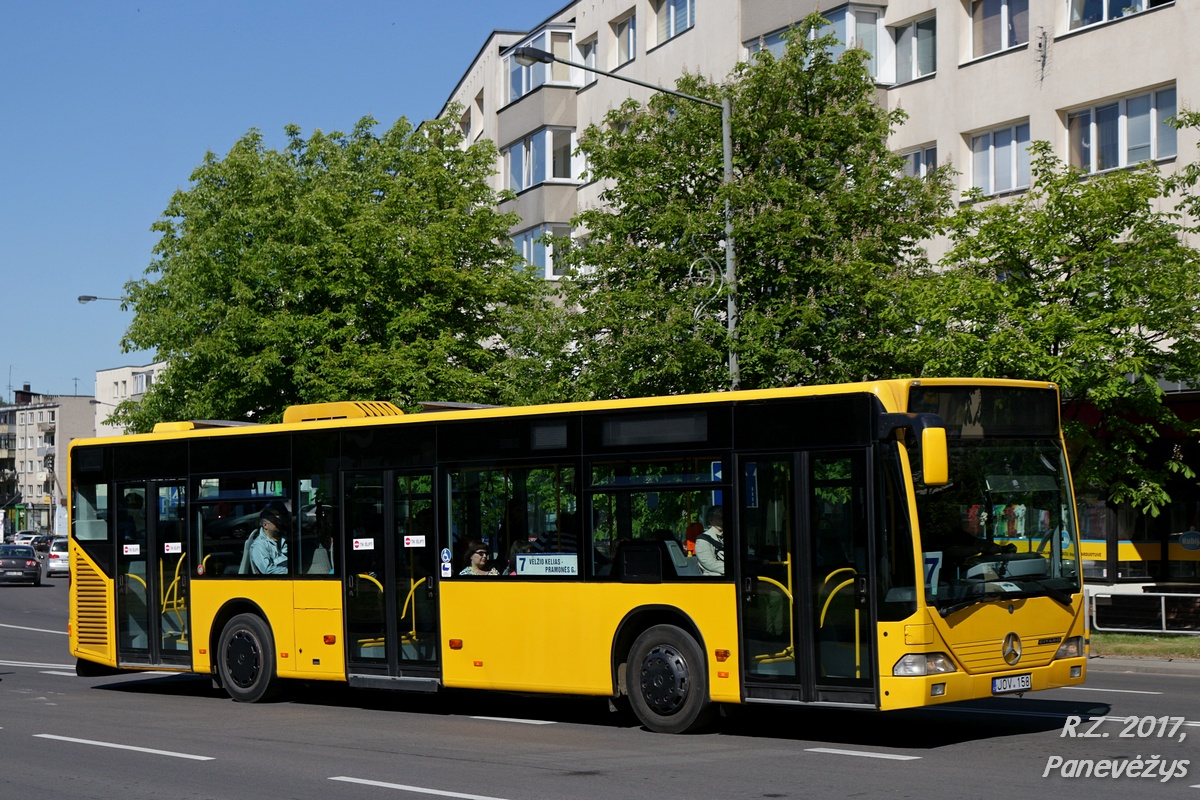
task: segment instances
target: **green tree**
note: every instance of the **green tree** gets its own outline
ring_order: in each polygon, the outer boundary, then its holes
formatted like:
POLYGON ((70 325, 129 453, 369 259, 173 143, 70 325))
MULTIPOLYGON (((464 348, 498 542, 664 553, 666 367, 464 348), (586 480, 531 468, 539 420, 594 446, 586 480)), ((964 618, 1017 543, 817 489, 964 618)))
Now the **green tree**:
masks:
POLYGON ((988 204, 976 193, 959 211, 951 224, 951 246, 943 261, 944 271, 916 287, 909 304, 920 309, 922 328, 914 341, 925 373, 1054 380, 1061 387, 1064 403, 1064 429, 1074 451, 1073 466, 1077 484, 1105 489, 1113 502, 1134 504, 1154 516, 1169 499, 1164 483, 1173 472, 1192 478, 1193 472, 1176 453, 1155 444, 1166 430, 1190 430, 1165 403, 1159 379, 1194 383, 1200 375, 1200 254, 1185 243, 1185 228, 1167 198, 1167 184, 1155 166, 1088 176, 1058 159, 1047 142, 1032 145, 1032 186, 1027 193, 1008 202, 988 204))
POLYGON ((913 366, 881 361, 881 342, 904 325, 895 287, 924 262, 919 243, 934 232, 948 205, 948 180, 939 172, 928 180, 903 176, 903 159, 888 149, 887 138, 905 115, 880 109, 864 50, 851 49, 836 57, 836 38, 815 35, 826 22, 815 14, 795 29, 781 58, 764 50, 718 85, 694 74, 678 80, 677 90, 715 102, 731 98, 734 181, 724 186, 720 110, 660 93, 644 106, 629 100, 580 137, 590 179, 601 181, 603 206, 583 210, 575 221, 587 235, 559 259, 574 273, 564 284, 566 337, 546 337, 556 346, 567 344, 567 367, 542 375, 564 397, 604 397, 710 391, 729 387, 726 354, 731 345, 738 352, 742 389, 849 380, 910 370, 913 366), (724 270, 724 201, 731 202, 738 266, 736 293, 740 318, 734 343, 726 335, 724 270))
POLYGON ((305 140, 296 126, 287 127, 288 145, 282 152, 265 147, 260 133, 251 130, 221 159, 210 153, 192 175, 190 186, 175 193, 154 229, 161 235, 146 277, 125 286, 135 316, 122 343, 128 349, 152 349, 170 365, 138 405, 124 404, 114 417, 132 430, 145 430, 161 419, 217 418, 262 421, 278 420, 288 404, 350 399, 380 399, 408 407, 422 400, 497 402, 504 384, 499 370, 508 357, 505 337, 525 309, 537 309, 544 301, 544 284, 524 268, 507 235, 515 217, 495 210, 500 198, 488 185, 497 154, 490 141, 463 147, 462 135, 448 116, 415 129, 403 118, 380 136, 373 119, 363 118, 350 134, 316 132, 305 140))

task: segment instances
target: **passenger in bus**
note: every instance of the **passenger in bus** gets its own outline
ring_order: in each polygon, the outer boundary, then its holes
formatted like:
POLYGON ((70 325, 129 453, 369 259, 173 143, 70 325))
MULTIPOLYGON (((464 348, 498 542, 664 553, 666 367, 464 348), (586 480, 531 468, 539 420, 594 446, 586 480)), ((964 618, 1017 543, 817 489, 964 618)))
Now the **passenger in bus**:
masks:
POLYGON ((723 510, 721 505, 714 505, 709 508, 705 517, 707 528, 696 537, 695 556, 700 565, 702 574, 709 576, 719 576, 724 575, 724 567, 723 510))
POLYGON ((508 576, 514 576, 518 574, 517 567, 517 559, 520 554, 526 554, 532 552, 532 546, 530 542, 514 541, 509 552, 508 562, 505 568, 504 574, 508 576))
POLYGON ((485 544, 477 540, 471 540, 468 545, 466 553, 466 565, 459 575, 464 576, 494 576, 499 574, 498 570, 494 567, 489 568, 490 553, 485 544))
POLYGON ((288 560, 287 535, 291 532, 290 515, 285 506, 277 501, 271 501, 260 513, 260 527, 248 543, 251 567, 255 574, 288 574, 288 560))
POLYGON ((542 532, 532 544, 531 551, 539 553, 579 553, 579 545, 578 529, 576 513, 568 512, 561 512, 557 519, 557 531, 542 532))

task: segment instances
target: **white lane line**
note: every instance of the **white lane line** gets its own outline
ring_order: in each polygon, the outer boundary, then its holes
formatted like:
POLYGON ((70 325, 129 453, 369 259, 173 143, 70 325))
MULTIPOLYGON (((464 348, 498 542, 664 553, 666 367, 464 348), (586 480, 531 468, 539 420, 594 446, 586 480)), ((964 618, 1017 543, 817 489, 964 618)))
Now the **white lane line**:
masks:
POLYGON ((41 670, 42 674, 71 677, 77 677, 77 674, 74 672, 51 670, 41 670))
POLYGON ((1061 688, 1070 690, 1115 693, 1122 693, 1144 695, 1160 695, 1164 692, 1139 690, 1129 690, 1107 689, 1084 686, 1066 686, 1061 688))
POLYGON ((807 752, 866 757, 890 760, 906 761, 913 760, 920 760, 924 757, 916 756, 879 753, 874 752, 827 748, 806 748, 807 752))
POLYGON ((73 670, 75 665, 69 664, 59 664, 28 662, 24 662, 0 660, 0 666, 9 667, 24 667, 40 669, 54 669, 73 670))
POLYGON ((557 724, 553 721, 549 721, 509 718, 482 716, 470 716, 471 719, 514 723, 534 725, 544 725, 557 724))
POLYGON ((0 624, 0 628, 7 628, 26 631, 48 633, 64 635, 68 635, 68 631, 35 628, 5 624, 0 624))
POLYGON ((124 750, 201 761, 215 760, 213 757, 195 755, 170 751, 147 748, 90 740, 46 734, 38 734, 34 737, 101 747, 124 750))
POLYGON ((342 776, 328 778, 329 780, 393 789, 401 791, 445 797, 458 798, 465 800, 504 800, 497 797, 447 791, 421 787, 375 781, 342 776))

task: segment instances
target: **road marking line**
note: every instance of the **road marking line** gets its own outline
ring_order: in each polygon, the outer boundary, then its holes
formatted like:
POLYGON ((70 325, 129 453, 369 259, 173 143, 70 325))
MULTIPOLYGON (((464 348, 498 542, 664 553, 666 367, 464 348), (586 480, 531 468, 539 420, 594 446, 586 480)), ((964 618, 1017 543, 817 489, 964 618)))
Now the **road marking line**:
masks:
POLYGON ((542 725, 557 724, 553 721, 549 721, 509 718, 482 716, 472 716, 469 718, 480 720, 517 723, 521 724, 538 725, 542 725))
POLYGON ((67 631, 44 629, 4 624, 0 624, 0 628, 7 628, 26 631, 48 633, 64 635, 68 635, 67 631))
POLYGON ((0 666, 11 667, 25 667, 43 669, 60 669, 69 670, 74 668, 74 665, 68 664, 58 664, 29 662, 7 661, 0 660, 0 666))
POLYGON ((444 797, 459 798, 463 800, 504 800, 498 797, 438 790, 434 789, 368 780, 342 776, 328 778, 330 780, 386 788, 415 793, 432 795, 444 797))
POLYGON ((830 748, 806 748, 807 752, 855 756, 904 761, 913 760, 919 760, 924 757, 916 756, 879 753, 873 752, 838 749, 830 748))
POLYGON ((202 761, 214 760, 213 757, 195 755, 112 743, 46 734, 37 734, 34 738, 42 738, 109 748, 118 749, 179 758, 202 761))
POLYGON ((1108 689, 1084 686, 1067 686, 1062 688, 1071 690, 1113 693, 1123 693, 1145 695, 1160 695, 1164 694, 1163 692, 1153 691, 1108 689))
POLYGON ((73 677, 77 677, 77 674, 74 672, 63 671, 47 670, 42 670, 42 674, 61 676, 73 677))

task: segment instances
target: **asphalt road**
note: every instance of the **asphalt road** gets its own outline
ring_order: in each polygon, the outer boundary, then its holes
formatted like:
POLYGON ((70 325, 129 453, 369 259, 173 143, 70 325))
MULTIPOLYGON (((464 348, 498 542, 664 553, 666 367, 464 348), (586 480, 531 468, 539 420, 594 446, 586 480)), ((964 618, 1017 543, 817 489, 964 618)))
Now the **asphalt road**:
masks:
POLYGON ((887 714, 762 707, 736 707, 708 734, 680 737, 651 734, 603 701, 458 692, 421 696, 297 685, 279 702, 249 705, 234 703, 203 678, 148 674, 89 679, 75 677, 65 647, 66 580, 54 579, 40 589, 0 585, 0 798, 146 799, 177 798, 547 798, 801 798, 874 797, 960 800, 964 797, 1170 797, 1200 795, 1200 671, 1196 665, 1095 659, 1087 686, 955 706, 887 714))

